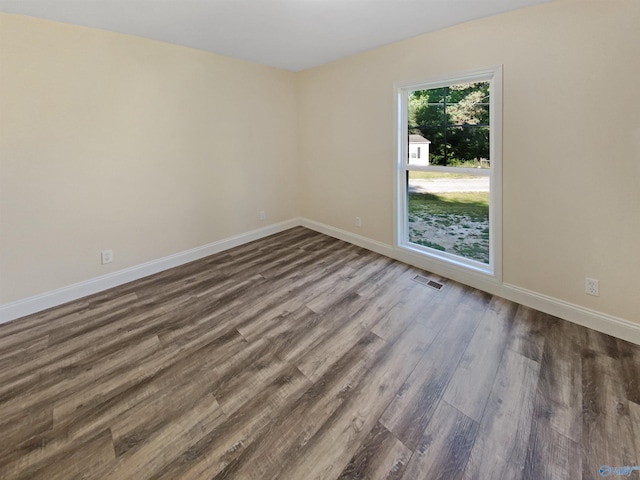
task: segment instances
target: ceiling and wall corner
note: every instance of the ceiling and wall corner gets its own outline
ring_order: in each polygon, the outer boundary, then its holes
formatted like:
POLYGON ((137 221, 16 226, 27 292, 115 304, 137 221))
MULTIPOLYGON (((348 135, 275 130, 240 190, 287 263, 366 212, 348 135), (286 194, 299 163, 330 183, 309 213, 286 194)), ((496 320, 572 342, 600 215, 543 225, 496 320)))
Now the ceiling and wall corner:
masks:
POLYGON ((293 71, 299 71, 398 41, 468 21, 551 1, 545 0, 255 0, 0 0, 0 12, 15 13, 66 23, 133 35, 203 50, 266 65, 293 71))

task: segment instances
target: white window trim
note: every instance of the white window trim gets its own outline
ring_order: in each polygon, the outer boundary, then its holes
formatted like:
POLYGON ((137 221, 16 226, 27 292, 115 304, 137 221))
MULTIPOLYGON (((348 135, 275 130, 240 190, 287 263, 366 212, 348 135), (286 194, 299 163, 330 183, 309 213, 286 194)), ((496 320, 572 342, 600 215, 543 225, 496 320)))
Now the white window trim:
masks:
POLYGON ((421 81, 395 85, 394 91, 396 104, 395 133, 397 149, 396 150, 394 183, 395 199, 394 217, 395 237, 394 248, 404 253, 417 254, 428 261, 432 261, 445 266, 449 265, 457 270, 469 271, 498 283, 502 283, 502 65, 492 68, 428 79, 421 81), (489 81, 491 109, 490 122, 490 155, 491 161, 490 174, 485 170, 438 166, 411 166, 407 165, 408 147, 406 139, 408 134, 407 104, 408 92, 412 91, 442 87, 457 83, 465 83, 475 81, 489 81), (408 213, 406 185, 406 171, 429 171, 466 173, 476 175, 490 175, 491 180, 490 189, 490 264, 486 264, 408 242, 408 213))

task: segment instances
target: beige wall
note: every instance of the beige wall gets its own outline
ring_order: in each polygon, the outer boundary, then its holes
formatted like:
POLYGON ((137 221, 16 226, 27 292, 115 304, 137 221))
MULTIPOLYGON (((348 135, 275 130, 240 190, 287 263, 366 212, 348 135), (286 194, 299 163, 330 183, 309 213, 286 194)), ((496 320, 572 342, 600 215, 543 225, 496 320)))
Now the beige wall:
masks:
POLYGON ((208 53, 139 38, 0 13, 0 273, 0 305, 199 246, 298 216, 295 74, 208 53), (111 265, 100 266, 100 250, 113 248, 115 260, 111 265), (259 222, 258 211, 267 211, 267 222, 259 222))
POLYGON ((272 69, 203 52, 127 36, 9 15, 0 17, 0 305, 259 228, 258 210, 267 210, 268 224, 301 216, 387 244, 393 244, 394 84, 504 64, 504 282, 631 321, 640 321, 640 298, 636 276, 640 269, 640 45, 640 2, 633 0, 560 0, 552 3, 461 25, 375 50, 297 74, 272 69), (601 297, 585 297, 582 284, 586 275, 600 279, 601 297), (99 265, 99 251, 112 247, 116 262, 107 266, 99 265), (354 216, 362 216, 362 229, 353 227, 354 216))
POLYGON ((585 1, 572 0, 555 2, 461 25, 375 50, 300 73, 298 79, 301 145, 300 184, 302 216, 388 244, 393 244, 394 84, 422 80, 502 64, 504 68, 503 191, 503 279, 506 283, 632 321, 640 322, 640 96, 640 2, 631 0, 585 1), (601 297, 589 297, 584 294, 584 276, 599 278, 601 297), (354 216, 362 216, 363 228, 354 228, 354 216))

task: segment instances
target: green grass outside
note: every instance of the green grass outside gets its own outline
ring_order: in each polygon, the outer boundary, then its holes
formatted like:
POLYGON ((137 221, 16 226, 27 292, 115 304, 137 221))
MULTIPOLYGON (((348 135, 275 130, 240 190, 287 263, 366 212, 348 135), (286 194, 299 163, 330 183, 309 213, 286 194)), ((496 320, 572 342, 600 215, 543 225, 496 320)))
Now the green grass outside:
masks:
POLYGON ((489 192, 452 192, 435 194, 421 193, 410 193, 408 201, 409 217, 409 240, 414 243, 465 257, 485 263, 489 263, 489 192), (436 238, 447 238, 446 242, 437 243, 436 238))
POLYGON ((469 215, 474 218, 483 219, 488 219, 489 211, 489 192, 450 192, 437 194, 425 193, 409 193, 409 213, 418 213, 421 211, 428 210, 430 214, 460 214, 469 215))

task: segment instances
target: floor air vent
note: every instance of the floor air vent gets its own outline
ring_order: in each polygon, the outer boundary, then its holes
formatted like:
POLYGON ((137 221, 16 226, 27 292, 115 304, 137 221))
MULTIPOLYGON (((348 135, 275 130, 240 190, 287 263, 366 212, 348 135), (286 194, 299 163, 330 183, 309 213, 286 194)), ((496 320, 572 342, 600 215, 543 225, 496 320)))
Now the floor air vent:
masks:
POLYGON ((417 282, 438 290, 442 289, 444 285, 441 283, 431 280, 426 277, 419 275, 417 275, 412 279, 417 282))

